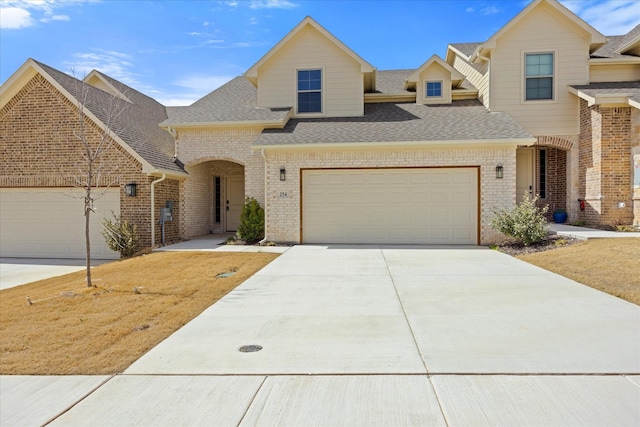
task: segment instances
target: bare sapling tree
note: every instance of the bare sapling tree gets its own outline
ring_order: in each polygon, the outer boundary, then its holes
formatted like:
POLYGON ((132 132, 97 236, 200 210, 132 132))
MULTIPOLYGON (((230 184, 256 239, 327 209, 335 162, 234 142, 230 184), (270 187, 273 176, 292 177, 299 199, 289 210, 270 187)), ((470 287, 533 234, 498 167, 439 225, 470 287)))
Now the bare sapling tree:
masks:
POLYGON ((72 177, 74 187, 80 190, 80 195, 74 192, 73 197, 83 200, 86 270, 86 282, 88 287, 93 287, 91 276, 91 248, 90 229, 91 215, 96 213, 95 202, 105 194, 107 190, 119 181, 117 162, 111 161, 104 157, 115 149, 116 128, 122 127, 120 118, 126 110, 127 102, 116 96, 109 95, 90 86, 83 80, 76 79, 77 121, 72 134, 79 143, 79 149, 81 154, 73 166, 75 173, 72 177), (99 125, 89 118, 88 111, 102 123, 99 125))

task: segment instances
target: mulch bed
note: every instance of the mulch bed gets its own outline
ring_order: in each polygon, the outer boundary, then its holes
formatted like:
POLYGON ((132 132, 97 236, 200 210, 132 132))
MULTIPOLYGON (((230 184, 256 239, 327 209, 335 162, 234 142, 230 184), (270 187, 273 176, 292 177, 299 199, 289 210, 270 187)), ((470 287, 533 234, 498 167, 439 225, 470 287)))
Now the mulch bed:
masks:
POLYGON ((550 235, 543 240, 537 243, 527 246, 525 246, 521 243, 513 241, 509 241, 492 246, 493 247, 501 252, 514 256, 523 255, 546 251, 568 246, 582 241, 582 240, 566 236, 550 235))

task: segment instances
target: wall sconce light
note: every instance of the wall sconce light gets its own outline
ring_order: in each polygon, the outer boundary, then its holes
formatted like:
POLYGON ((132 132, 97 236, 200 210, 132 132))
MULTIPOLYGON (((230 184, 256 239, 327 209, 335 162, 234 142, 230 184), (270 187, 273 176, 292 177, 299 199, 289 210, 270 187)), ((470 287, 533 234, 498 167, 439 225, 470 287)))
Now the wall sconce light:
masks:
POLYGON ((136 191, 137 185, 136 183, 130 183, 125 185, 125 192, 126 196, 133 197, 137 196, 136 195, 136 191))
POLYGON ((280 169, 280 181, 286 181, 286 170, 284 166, 283 165, 280 169))
POLYGON ((504 169, 502 164, 500 163, 498 163, 496 167, 496 179, 502 179, 503 177, 504 169))

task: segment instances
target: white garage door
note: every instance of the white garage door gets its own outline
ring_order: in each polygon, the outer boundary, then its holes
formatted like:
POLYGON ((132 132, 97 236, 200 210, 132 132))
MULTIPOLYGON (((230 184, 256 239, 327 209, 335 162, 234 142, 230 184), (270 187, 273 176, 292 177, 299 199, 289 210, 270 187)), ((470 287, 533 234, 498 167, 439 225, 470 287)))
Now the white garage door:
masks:
POLYGON ((360 169, 338 170, 304 170, 302 177, 303 194, 302 231, 304 243, 467 244, 478 244, 478 168, 426 168, 422 169, 360 169))
MULTIPOLYGON (((74 198, 72 194, 81 195, 83 190, 66 188, 10 189, 0 189, 0 255, 4 257, 57 258, 85 258, 85 250, 83 200, 74 198)), ((92 214, 90 227, 92 252, 92 259, 118 259, 119 254, 108 249, 101 233, 102 227, 98 221, 96 214, 92 214)), ((112 219, 111 210, 119 215, 119 189, 110 189, 95 203, 98 214, 112 219)))

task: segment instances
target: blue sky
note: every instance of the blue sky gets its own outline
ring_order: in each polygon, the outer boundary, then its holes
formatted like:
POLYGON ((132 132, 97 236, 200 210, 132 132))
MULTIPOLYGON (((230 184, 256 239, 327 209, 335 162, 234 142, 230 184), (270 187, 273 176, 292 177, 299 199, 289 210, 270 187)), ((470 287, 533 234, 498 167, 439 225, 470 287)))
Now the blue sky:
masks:
MULTIPOLYGON (((95 68, 168 105, 187 105, 234 77, 243 73, 306 16, 311 16, 363 58, 379 69, 417 68, 434 53, 444 56, 448 43, 485 41, 528 4, 527 0, 370 1, 304 0, 169 1, 113 0, 0 0, 0 81, 4 82, 30 57, 65 72, 81 77, 95 68)), ((640 0, 568 0, 561 2, 605 35, 624 34, 640 22, 640 0)))

